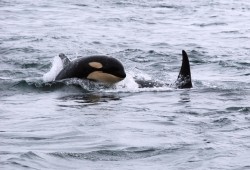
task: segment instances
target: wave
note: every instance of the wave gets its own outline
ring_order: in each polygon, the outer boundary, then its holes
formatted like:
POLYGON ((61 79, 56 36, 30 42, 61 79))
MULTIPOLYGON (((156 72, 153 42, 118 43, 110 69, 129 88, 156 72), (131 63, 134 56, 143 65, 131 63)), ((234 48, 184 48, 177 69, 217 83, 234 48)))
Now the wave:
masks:
POLYGON ((14 84, 12 87, 12 88, 16 88, 20 90, 42 91, 54 91, 66 88, 69 90, 67 91, 73 91, 75 90, 85 92, 93 91, 103 89, 108 88, 111 86, 92 82, 87 80, 75 79, 64 79, 66 80, 58 81, 47 82, 39 81, 30 81, 22 80, 15 83, 14 84))
POLYGON ((237 107, 231 107, 225 108, 230 111, 235 111, 249 113, 250 111, 250 107, 239 107, 235 106, 237 107))
POLYGON ((161 155, 170 153, 175 152, 184 148, 186 146, 181 146, 167 148, 163 148, 145 147, 133 147, 120 150, 100 150, 84 153, 79 153, 59 152, 49 153, 49 155, 56 157, 58 157, 64 159, 70 159, 68 158, 75 159, 97 161, 119 161, 130 160, 146 158, 161 155))
POLYGON ((34 47, 29 46, 27 47, 14 48, 12 47, 2 47, 0 48, 0 52, 3 56, 4 55, 16 54, 20 52, 21 53, 27 53, 25 54, 30 53, 37 53, 41 52, 40 50, 36 49, 32 48, 34 47))
POLYGON ((219 26, 224 26, 229 24, 222 22, 214 22, 212 23, 205 23, 197 24, 193 24, 194 26, 205 27, 219 26))
POLYGON ((224 60, 220 60, 219 62, 219 66, 220 65, 224 67, 230 67, 235 68, 241 70, 241 69, 245 70, 245 69, 249 68, 250 64, 249 62, 242 62, 244 61, 240 62, 242 61, 227 60, 226 61, 224 60))

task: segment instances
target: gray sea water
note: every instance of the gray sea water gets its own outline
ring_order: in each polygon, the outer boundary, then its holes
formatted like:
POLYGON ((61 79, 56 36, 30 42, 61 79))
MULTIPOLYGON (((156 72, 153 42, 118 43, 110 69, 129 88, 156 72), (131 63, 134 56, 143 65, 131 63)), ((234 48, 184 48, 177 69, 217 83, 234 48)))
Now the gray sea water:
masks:
POLYGON ((131 169, 156 170, 195 170, 246 170, 250 169, 250 35, 250 2, 243 0, 205 0, 201 1, 193 0, 180 1, 160 0, 83 0, 36 0, 0 0, 0 169, 8 170, 33 169, 76 169, 107 170, 113 169, 126 170, 131 169), (73 80, 68 82, 54 83, 44 83, 44 75, 48 72, 59 53, 64 53, 72 59, 78 56, 86 56, 96 54, 105 54, 113 56, 123 63, 128 76, 125 80, 112 87, 107 87, 86 81, 73 80), (181 50, 186 50, 189 55, 194 88, 190 89, 177 89, 170 86, 147 88, 138 88, 134 78, 159 81, 170 84, 176 80, 181 64, 181 50))

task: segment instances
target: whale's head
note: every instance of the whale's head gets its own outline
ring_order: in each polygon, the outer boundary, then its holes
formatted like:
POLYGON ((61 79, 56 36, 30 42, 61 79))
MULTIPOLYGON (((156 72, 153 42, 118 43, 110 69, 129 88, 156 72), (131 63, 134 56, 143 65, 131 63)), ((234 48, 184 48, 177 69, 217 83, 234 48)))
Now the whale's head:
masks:
POLYGON ((92 56, 92 57, 88 59, 88 65, 91 69, 91 72, 87 75, 87 79, 93 80, 105 83, 112 84, 116 83, 122 80, 126 77, 126 74, 123 66, 121 63, 121 62, 114 58, 106 56, 92 56))

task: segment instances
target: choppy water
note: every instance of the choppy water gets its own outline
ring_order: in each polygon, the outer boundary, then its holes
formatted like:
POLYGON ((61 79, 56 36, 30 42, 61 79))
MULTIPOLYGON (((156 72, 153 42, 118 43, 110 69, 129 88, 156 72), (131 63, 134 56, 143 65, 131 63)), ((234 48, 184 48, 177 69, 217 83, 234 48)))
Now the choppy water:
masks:
POLYGON ((207 0, 201 1, 189 0, 185 1, 142 0, 138 1, 128 0, 124 1, 104 0, 86 1, 46 0, 30 1, 0 0, 0 169, 150 169, 232 169, 239 170, 250 169, 250 68, 250 3, 246 1, 207 0), (79 55, 108 54, 120 60, 125 66, 128 76, 124 81, 113 87, 106 87, 85 81, 74 80, 62 83, 43 83, 43 75, 50 70, 54 57, 63 52, 72 59, 79 55), (182 48, 186 50, 190 57, 194 88, 181 90, 169 87, 139 89, 133 77, 156 80, 170 84, 174 82, 180 69, 182 48))

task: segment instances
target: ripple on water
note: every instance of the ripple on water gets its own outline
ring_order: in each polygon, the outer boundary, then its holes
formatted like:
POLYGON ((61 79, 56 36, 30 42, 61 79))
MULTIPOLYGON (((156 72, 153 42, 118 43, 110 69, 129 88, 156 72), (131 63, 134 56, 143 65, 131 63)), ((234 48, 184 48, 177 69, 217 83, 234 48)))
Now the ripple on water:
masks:
POLYGON ((20 53, 26 53, 24 54, 33 53, 37 53, 42 52, 38 49, 36 49, 30 46, 28 47, 15 47, 17 48, 9 47, 1 47, 0 49, 0 53, 3 55, 8 55, 20 53))
POLYGON ((218 119, 217 119, 213 121, 214 124, 218 126, 222 126, 229 125, 232 123, 232 120, 228 118, 224 118, 226 117, 218 119))
POLYGON ((49 153, 49 155, 57 157, 64 159, 84 159, 94 161, 117 161, 130 160, 146 158, 161 155, 177 152, 185 147, 185 145, 182 145, 184 146, 165 148, 150 148, 142 147, 138 148, 136 147, 128 148, 121 150, 99 150, 86 153, 75 153, 59 152, 49 153))
POLYGON ((250 112, 250 107, 229 107, 227 108, 226 109, 226 110, 231 111, 235 111, 239 112, 248 113, 250 112))
POLYGON ((229 24, 222 22, 214 22, 212 23, 207 23, 195 24, 192 25, 202 27, 207 27, 220 26, 225 26, 229 24))
MULTIPOLYGON (((69 95, 58 98, 63 101, 75 102, 75 106, 79 106, 83 107, 95 104, 101 103, 105 103, 110 101, 114 101, 121 100, 119 96, 114 94, 114 95, 112 94, 98 93, 84 93, 80 94, 74 95, 69 95)), ((59 106, 66 107, 72 107, 74 106, 70 105, 69 106, 66 103, 65 105, 61 105, 59 106)))
POLYGON ((42 159, 42 157, 41 157, 35 153, 31 151, 25 153, 23 153, 19 156, 22 158, 33 159, 42 159))

